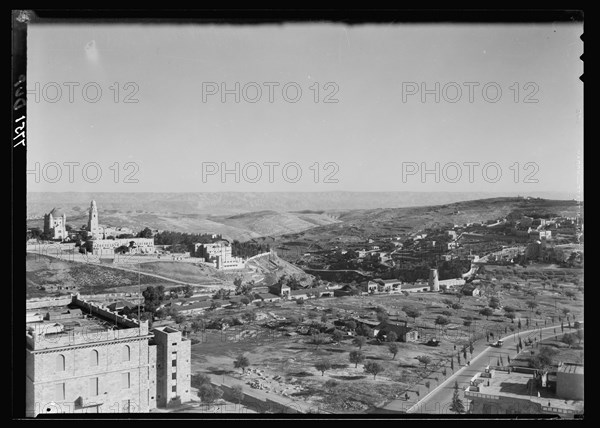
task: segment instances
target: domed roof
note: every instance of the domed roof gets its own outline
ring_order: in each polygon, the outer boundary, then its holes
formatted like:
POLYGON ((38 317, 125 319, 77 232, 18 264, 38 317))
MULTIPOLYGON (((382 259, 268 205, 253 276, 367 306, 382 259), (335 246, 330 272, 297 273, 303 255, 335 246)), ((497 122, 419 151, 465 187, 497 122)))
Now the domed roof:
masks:
POLYGON ((49 213, 54 217, 61 217, 65 214, 64 213, 61 208, 55 208, 49 213))

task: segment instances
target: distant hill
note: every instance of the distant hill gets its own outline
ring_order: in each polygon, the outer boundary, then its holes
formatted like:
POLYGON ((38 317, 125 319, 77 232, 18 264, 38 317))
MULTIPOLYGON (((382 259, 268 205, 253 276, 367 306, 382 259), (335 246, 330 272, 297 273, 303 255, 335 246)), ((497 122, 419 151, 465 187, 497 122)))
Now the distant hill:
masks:
POLYGON ((352 220, 352 216, 387 215, 386 210, 407 207, 437 205, 488 197, 491 193, 375 192, 309 192, 238 193, 234 192, 214 193, 67 193, 28 193, 27 209, 28 217, 28 227, 43 227, 43 215, 56 207, 66 213, 68 224, 77 229, 87 223, 87 213, 91 199, 97 200, 100 224, 129 227, 139 230, 147 226, 154 229, 194 233, 218 233, 228 239, 247 240, 263 236, 299 233, 315 227, 329 226, 341 221, 352 220))
POLYGON ((388 237, 404 233, 409 233, 428 228, 446 227, 503 218, 512 213, 565 216, 575 217, 581 209, 575 201, 515 198, 502 197, 460 202, 441 205, 417 207, 364 210, 355 210, 335 212, 339 222, 334 224, 321 226, 297 233, 278 236, 276 242, 269 244, 274 248, 281 246, 288 248, 298 248, 299 253, 308 249, 329 248, 357 242, 362 242, 371 237, 388 237))
MULTIPOLYGON (((68 218, 72 214, 86 212, 92 199, 97 201, 99 209, 124 214, 138 213, 198 215, 206 216, 211 215, 219 216, 261 211, 296 212, 309 210, 314 211, 348 210, 404 207, 447 204, 456 202, 510 195, 484 192, 337 192, 230 192, 208 193, 96 193, 74 192, 28 192, 27 197, 27 217, 41 216, 55 207, 61 207, 66 213, 68 218)), ((569 199, 573 196, 548 192, 528 195, 556 199, 569 199)))

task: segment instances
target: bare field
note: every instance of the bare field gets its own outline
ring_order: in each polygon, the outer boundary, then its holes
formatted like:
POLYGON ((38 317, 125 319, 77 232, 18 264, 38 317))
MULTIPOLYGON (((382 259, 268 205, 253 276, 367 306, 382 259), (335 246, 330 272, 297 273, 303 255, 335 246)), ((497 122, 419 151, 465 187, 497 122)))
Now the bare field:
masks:
MULTIPOLYGON (((461 309, 452 309, 451 303, 459 303, 457 296, 440 293, 413 293, 409 295, 379 295, 313 299, 300 306, 294 302, 281 302, 268 304, 260 308, 216 311, 204 317, 206 319, 234 317, 242 312, 250 310, 267 318, 223 331, 207 330, 190 336, 201 342, 193 346, 193 370, 234 377, 242 383, 254 382, 263 389, 283 397, 298 398, 331 412, 367 412, 407 393, 413 400, 417 391, 423 396, 430 387, 435 387, 451 373, 450 358, 458 369, 458 354, 464 363, 471 358, 470 352, 461 350, 471 340, 482 346, 513 331, 522 331, 556 322, 568 314, 570 322, 583 319, 582 296, 566 297, 565 291, 569 286, 544 288, 540 279, 544 280, 547 269, 533 269, 521 289, 506 289, 501 286, 501 281, 507 281, 501 269, 487 269, 486 274, 493 274, 496 280, 483 285, 488 295, 480 297, 465 296, 460 299, 461 309), (391 320, 406 320, 409 326, 417 327, 421 340, 411 343, 398 342, 399 352, 394 358, 386 343, 371 337, 362 349, 367 361, 378 361, 385 370, 375 378, 365 372, 363 362, 357 366, 349 361, 349 352, 359 349, 352 342, 353 336, 345 336, 339 344, 332 341, 331 328, 325 334, 327 342, 317 346, 310 335, 297 334, 296 326, 318 321, 325 325, 353 316, 374 321, 376 307, 384 307, 391 320), (241 353, 250 360, 250 370, 244 374, 233 366, 234 361, 241 353), (492 295, 499 299, 501 306, 488 317, 478 313, 489 304, 492 295), (415 320, 407 317, 404 311, 406 307, 417 308, 422 314, 415 320), (330 362, 331 368, 322 373, 315 368, 315 363, 322 360, 330 362), (510 306, 515 309, 516 318, 512 321, 505 316, 504 308, 510 306), (427 369, 416 358, 425 354, 432 359, 427 369), (437 348, 424 343, 433 336, 442 342, 437 348), (446 326, 436 325, 436 319, 441 315, 450 320, 446 326), (525 303, 533 299, 537 305, 533 310, 525 303), (525 292, 536 291, 535 299, 525 292), (464 321, 472 321, 468 327, 464 321), (271 327, 265 325, 270 319, 271 327)), ((579 277, 577 269, 560 273, 560 280, 579 277)))

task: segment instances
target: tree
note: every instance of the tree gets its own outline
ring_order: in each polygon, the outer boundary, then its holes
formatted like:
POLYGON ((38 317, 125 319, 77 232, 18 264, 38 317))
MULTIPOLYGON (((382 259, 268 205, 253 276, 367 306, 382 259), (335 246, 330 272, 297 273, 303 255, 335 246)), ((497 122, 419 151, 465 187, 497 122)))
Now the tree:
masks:
POLYGON ((175 316, 174 320, 177 325, 182 324, 185 320, 185 316, 179 314, 175 316))
POLYGON ((316 334, 313 334, 312 337, 312 343, 316 345, 316 350, 321 344, 325 343, 325 339, 326 339, 324 335, 320 333, 316 334))
POLYGON ((231 290, 220 288, 213 296, 212 298, 218 300, 224 300, 229 298, 231 291, 231 290))
POLYGON ((528 290, 527 290, 526 294, 532 296, 534 300, 535 300, 538 294, 538 292, 536 290, 532 289, 528 290))
POLYGON ((417 323, 416 322, 416 318, 420 317, 421 315, 420 311, 415 308, 407 307, 405 308, 403 308, 403 310, 406 314, 408 317, 413 318, 413 322, 417 323))
POLYGON ((324 376, 325 371, 331 369, 331 363, 327 360, 323 360, 316 363, 315 364, 315 368, 322 373, 322 376, 324 376))
POLYGON ((209 382, 208 384, 203 384, 199 389, 199 395, 203 403, 211 404, 223 396, 223 392, 220 388, 212 386, 209 382))
POLYGON ((583 329, 578 329, 575 334, 575 335, 579 341, 579 344, 581 344, 581 342, 584 338, 584 333, 583 329))
POLYGON ((538 303, 532 300, 530 300, 526 302, 527 307, 532 311, 538 306, 538 303))
POLYGON ((354 338, 353 343, 356 346, 361 350, 364 345, 366 344, 367 340, 367 338, 363 336, 358 336, 354 338))
POLYGON ((491 308, 487 307, 482 309, 479 312, 480 315, 485 316, 486 316, 489 321, 489 316, 493 315, 493 311, 491 308))
POLYGON ((357 365, 365 360, 365 355, 359 349, 358 351, 354 350, 356 351, 351 351, 349 355, 350 362, 355 364, 355 368, 357 368, 357 365))
POLYGON ((542 346, 536 356, 532 360, 533 368, 546 372, 553 365, 553 361, 554 357, 559 353, 556 349, 546 346, 542 346))
POLYGON ((445 310, 441 312, 441 314, 447 317, 448 317, 452 316, 452 312, 447 310, 445 310))
POLYGON ((574 345, 577 340, 577 338, 574 334, 568 333, 563 335, 561 341, 566 344, 567 344, 570 349, 572 345, 574 345))
POLYGON ((345 323, 345 325, 349 330, 354 331, 357 327, 356 323, 353 321, 349 321, 345 323))
POLYGON ((154 313, 164 300, 164 286, 159 286, 155 287, 153 286, 149 286, 141 293, 144 298, 144 307, 145 311, 154 313))
POLYGON ((184 296, 187 298, 189 298, 193 296, 194 292, 194 288, 190 285, 186 285, 184 289, 184 296))
POLYGON ((395 358, 400 349, 400 345, 397 342, 393 342, 388 344, 388 350, 393 354, 393 358, 391 359, 395 359, 395 358))
POLYGON ((377 375, 382 372, 384 371, 384 370, 383 366, 379 363, 374 361, 367 361, 364 365, 364 369, 366 373, 371 374, 373 374, 375 380, 377 375))
POLYGON ((251 300, 246 296, 245 296, 240 299, 240 302, 246 306, 251 303, 251 300))
POLYGON ((472 355, 474 351, 474 347, 472 342, 470 342, 469 345, 469 353, 472 355))
POLYGON ((250 364, 249 359, 245 356, 240 354, 234 362, 234 368, 241 368, 243 374, 244 372, 245 374, 245 370, 250 364))
POLYGON ((513 321, 514 323, 514 319, 516 318, 516 315, 512 312, 508 312, 506 313, 505 314, 506 318, 510 319, 512 323, 513 321))
POLYGON ((465 296, 465 295, 461 289, 460 291, 459 291, 454 294, 457 298, 460 304, 461 299, 465 296))
POLYGON ((371 328, 364 324, 362 324, 356 329, 356 333, 360 336, 363 336, 368 338, 373 336, 373 331, 371 328))
POLYGON ((463 305, 459 303, 455 303, 450 307, 455 310, 459 310, 463 308, 463 305))
POLYGON ((340 343, 344 336, 343 332, 339 330, 335 329, 332 334, 332 338, 336 343, 340 343))
POLYGON ((450 410, 456 413, 461 414, 465 412, 465 410, 463 402, 460 398, 459 393, 459 388, 458 383, 459 382, 455 381, 453 396, 450 408, 450 410))
POLYGON ((200 319, 199 319, 192 321, 191 327, 193 332, 196 333, 201 330, 205 328, 205 325, 204 320, 200 319))
POLYGON ((243 400, 244 396, 242 385, 236 384, 231 387, 231 396, 234 401, 239 405, 240 405, 243 400))
POLYGON ((233 284, 235 287, 235 294, 242 294, 241 288, 242 286, 243 281, 241 277, 237 277, 233 279, 233 284))
POLYGON ((398 338, 397 334, 395 332, 391 331, 386 336, 386 341, 389 342, 397 342, 398 338))
POLYGON ((443 327, 450 323, 449 319, 444 316, 441 315, 437 317, 435 321, 435 324, 440 326, 443 327))
POLYGON ((141 238, 152 238, 153 234, 151 229, 147 227, 146 227, 141 231, 139 232, 137 236, 141 238))
POLYGON ((492 297, 489 299, 488 306, 491 308, 495 309, 499 308, 500 304, 500 300, 496 297, 492 297))
POLYGON ((377 316, 378 321, 382 323, 390 321, 389 320, 389 315, 385 312, 379 311, 376 316, 377 316))
POLYGON ((424 355, 422 355, 415 358, 421 363, 424 364, 424 368, 427 369, 427 365, 431 363, 432 360, 430 356, 424 355))

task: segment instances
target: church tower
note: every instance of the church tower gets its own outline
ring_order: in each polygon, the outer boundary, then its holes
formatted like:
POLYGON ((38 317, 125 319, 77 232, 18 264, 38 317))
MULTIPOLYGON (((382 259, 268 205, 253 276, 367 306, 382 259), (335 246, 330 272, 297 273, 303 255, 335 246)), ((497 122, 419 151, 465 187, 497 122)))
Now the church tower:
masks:
POLYGON ((97 207, 95 200, 92 200, 90 205, 88 225, 88 231, 92 238, 96 238, 99 234, 98 215, 97 207))

